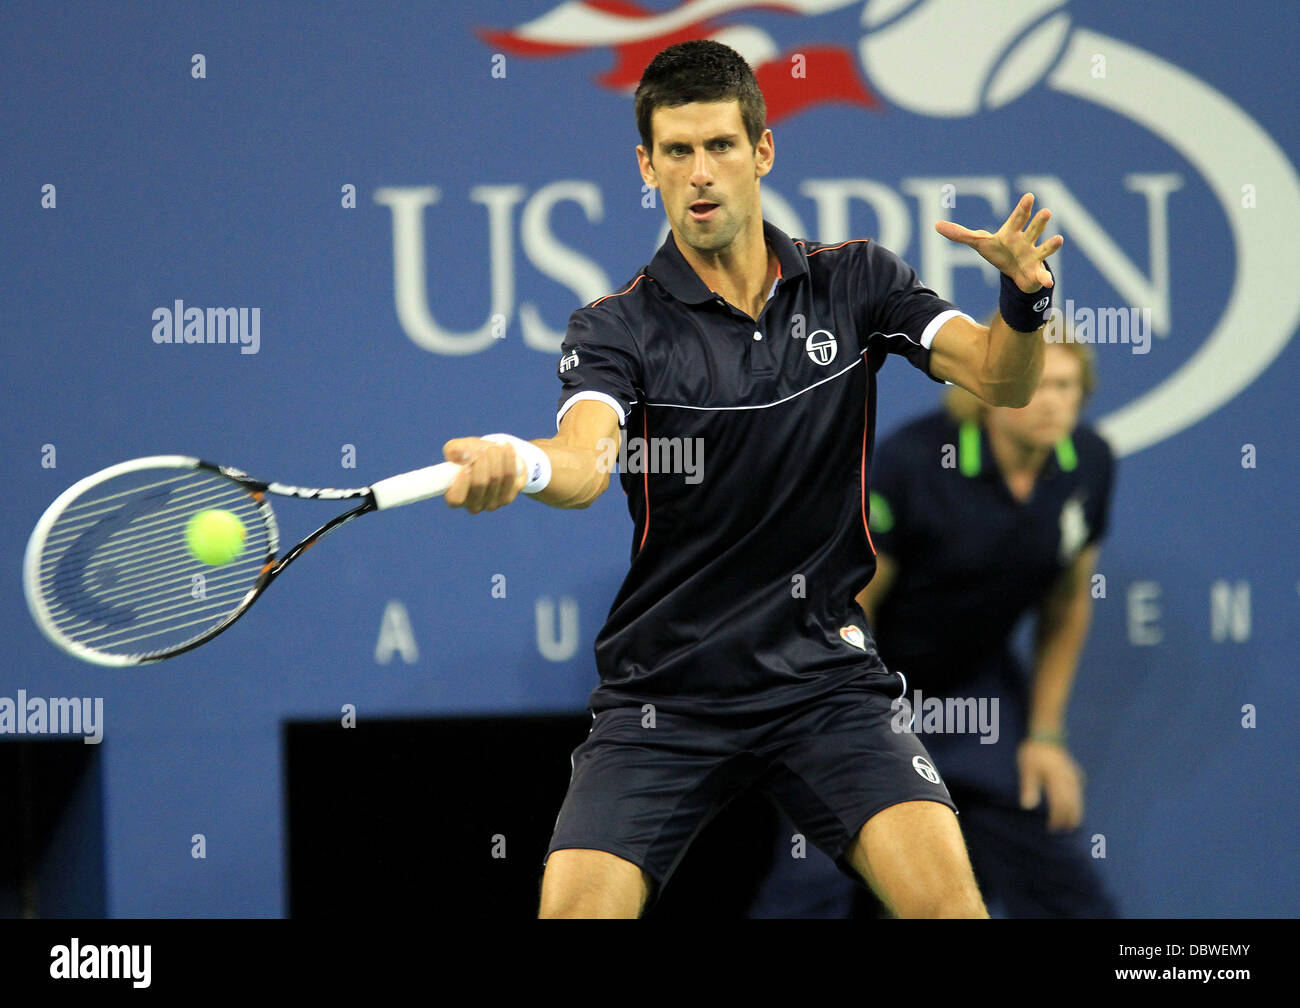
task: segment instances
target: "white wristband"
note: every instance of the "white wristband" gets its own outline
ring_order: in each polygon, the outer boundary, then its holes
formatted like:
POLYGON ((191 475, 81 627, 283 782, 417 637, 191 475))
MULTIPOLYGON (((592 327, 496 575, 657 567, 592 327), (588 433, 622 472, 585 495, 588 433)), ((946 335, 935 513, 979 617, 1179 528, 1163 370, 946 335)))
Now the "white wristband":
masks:
POLYGON ((552 471, 550 460, 544 450, 533 444, 511 435, 498 433, 484 436, 480 439, 501 443, 508 443, 514 446, 517 457, 525 466, 528 476, 528 480, 522 489, 525 494, 535 494, 544 489, 550 482, 552 471))

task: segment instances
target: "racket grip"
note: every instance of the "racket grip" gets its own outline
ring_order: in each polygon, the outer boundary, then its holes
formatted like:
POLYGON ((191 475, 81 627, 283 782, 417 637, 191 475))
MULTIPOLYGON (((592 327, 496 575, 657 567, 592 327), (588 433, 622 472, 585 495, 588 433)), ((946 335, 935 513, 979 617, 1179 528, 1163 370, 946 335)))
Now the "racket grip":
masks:
POLYGON ((405 505, 445 494, 462 467, 456 462, 445 462, 380 480, 371 486, 377 509, 381 510, 405 505))

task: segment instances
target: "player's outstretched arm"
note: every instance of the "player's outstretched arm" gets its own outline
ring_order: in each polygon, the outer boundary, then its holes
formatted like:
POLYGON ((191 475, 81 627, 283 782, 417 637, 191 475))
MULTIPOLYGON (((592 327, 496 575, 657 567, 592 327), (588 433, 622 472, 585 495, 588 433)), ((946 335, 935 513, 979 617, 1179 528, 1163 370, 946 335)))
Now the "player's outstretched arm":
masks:
POLYGON ((517 455, 523 454, 527 463, 535 460, 534 449, 544 457, 542 487, 527 493, 543 503, 560 508, 586 508, 607 489, 612 461, 617 455, 620 434, 618 416, 610 406, 599 401, 585 400, 575 403, 565 414, 556 437, 516 445, 510 441, 498 442, 471 437, 453 439, 444 445, 445 458, 464 467, 444 497, 451 507, 463 507, 471 513, 495 510, 512 502, 529 484, 530 474, 538 471, 535 463, 522 473, 517 470, 517 455))
POLYGON ((989 328, 959 317, 946 321, 933 340, 930 370, 935 377, 958 384, 991 405, 1018 407, 1028 404, 1040 381, 1044 357, 1042 331, 1045 307, 1050 304, 1049 291, 1054 282, 1044 260, 1060 248, 1064 239, 1058 235, 1036 245, 1052 213, 1044 208, 1032 217, 1033 195, 1026 193, 998 232, 974 231, 949 221, 936 222, 936 230, 949 240, 970 246, 999 270, 1003 277, 999 313, 989 328))

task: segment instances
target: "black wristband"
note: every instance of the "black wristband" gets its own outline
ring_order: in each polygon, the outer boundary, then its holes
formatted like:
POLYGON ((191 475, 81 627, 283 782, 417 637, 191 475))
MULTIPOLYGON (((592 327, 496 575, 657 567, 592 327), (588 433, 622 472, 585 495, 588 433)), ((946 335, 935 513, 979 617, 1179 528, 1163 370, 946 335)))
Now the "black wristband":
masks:
POLYGON ((1044 287, 1032 293, 1026 293, 1020 290, 1013 280, 1005 274, 1000 274, 1001 282, 999 310, 1002 318, 1011 329, 1024 333, 1031 333, 1042 327, 1050 314, 1053 288, 1044 287))

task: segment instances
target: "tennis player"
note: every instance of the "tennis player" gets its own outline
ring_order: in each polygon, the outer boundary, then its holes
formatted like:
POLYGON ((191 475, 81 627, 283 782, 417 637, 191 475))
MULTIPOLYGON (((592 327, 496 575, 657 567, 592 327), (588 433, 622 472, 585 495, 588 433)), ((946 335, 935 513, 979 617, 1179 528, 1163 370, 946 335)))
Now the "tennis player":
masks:
MULTIPOLYGON (((908 680, 907 708, 901 707, 894 727, 919 731, 960 810, 963 831, 982 891, 993 907, 1009 917, 1113 917, 1117 909, 1100 880, 1083 830, 1083 773, 1066 746, 1066 716, 1070 692, 1088 631, 1098 547, 1108 525, 1115 462, 1107 443, 1078 417, 1097 380, 1090 347, 1069 340, 1048 345, 1041 387, 1024 409, 992 408, 955 386, 947 391, 945 408, 911 421, 881 443, 873 461, 870 524, 877 551, 875 576, 857 598, 868 617, 882 659, 908 680), (1034 647, 1029 668, 1014 653, 1013 632, 1026 616, 1033 619, 1034 647)), ((762 882, 751 916, 848 916, 857 895, 823 858, 791 859, 789 823, 778 830, 774 868, 762 882)))
POLYGON ((508 435, 450 440, 445 457, 466 466, 445 499, 476 514, 510 504, 521 490, 554 507, 585 508, 607 488, 613 447, 627 439, 629 465, 619 473, 634 524, 631 567, 594 645, 600 684, 591 695, 592 731, 573 754, 573 774, 547 853, 539 910, 542 917, 635 917, 667 882, 696 832, 735 794, 749 786, 763 788, 842 870, 866 882, 896 916, 986 916, 949 794, 918 737, 891 729, 891 705, 904 683, 881 663, 855 596, 874 571, 874 551, 867 525, 868 476, 874 431, 876 372, 894 353, 934 380, 956 383, 991 404, 1023 406, 1039 384, 1052 280, 1044 260, 1061 246, 1059 236, 1038 243, 1049 215, 1027 193, 995 234, 939 222, 943 236, 970 246, 1003 273, 1000 316, 985 328, 924 287, 902 259, 868 240, 827 245, 792 239, 762 219, 761 182, 775 162, 763 97, 744 58, 713 40, 671 45, 650 62, 635 95, 642 180, 660 193, 672 232, 652 261, 622 288, 573 313, 562 350, 557 437, 528 443, 508 435), (631 464, 651 444, 703 447, 702 472, 668 472, 631 464), (526 474, 515 476, 515 452, 526 462, 526 474))

